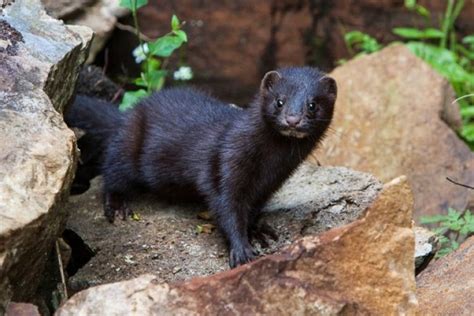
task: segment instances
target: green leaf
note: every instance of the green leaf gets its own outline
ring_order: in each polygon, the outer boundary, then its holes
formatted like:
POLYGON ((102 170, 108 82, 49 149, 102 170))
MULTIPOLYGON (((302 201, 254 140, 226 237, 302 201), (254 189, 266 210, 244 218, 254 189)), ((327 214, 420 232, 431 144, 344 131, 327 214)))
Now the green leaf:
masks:
POLYGON ((148 0, 120 0, 120 5, 121 7, 129 9, 133 11, 135 3, 136 3, 136 9, 138 9, 144 6, 148 3, 148 0))
POLYGON ((428 28, 423 30, 421 30, 414 28, 403 28, 399 27, 401 28, 395 28, 393 29, 393 33, 407 39, 437 39, 442 38, 443 34, 440 30, 432 28, 428 28))
POLYGON ((138 86, 147 88, 148 86, 146 81, 142 78, 136 78, 133 82, 134 84, 138 86))
POLYGON ((153 90, 159 90, 163 87, 167 73, 167 71, 163 70, 156 70, 146 74, 146 81, 150 84, 150 88, 153 90))
POLYGON ((418 4, 416 0, 405 0, 405 2, 404 4, 407 9, 411 11, 415 11, 418 14, 425 17, 429 17, 430 16, 430 12, 423 6, 418 4))
POLYGON ((183 41, 180 37, 173 35, 165 35, 165 36, 158 38, 156 41, 149 44, 151 54, 156 56, 163 57, 168 57, 172 54, 174 50, 178 48, 182 45, 183 41))
POLYGON ((416 0, 405 0, 404 4, 407 9, 414 9, 416 5, 416 0))
POLYGON ((464 124, 463 126, 460 133, 466 140, 470 142, 474 142, 474 123, 464 124))
POLYGON ((460 110, 461 114, 461 116, 465 119, 469 119, 474 118, 474 106, 468 106, 470 107, 463 108, 460 110))
POLYGON ((446 215, 442 215, 438 214, 439 215, 426 216, 422 216, 420 219, 420 223, 423 224, 428 224, 439 223, 445 221, 446 221, 447 217, 446 215))
POLYGON ((457 83, 464 85, 467 84, 474 85, 474 74, 467 72, 462 66, 458 64, 458 58, 455 53, 447 49, 424 43, 418 42, 408 42, 406 45, 413 53, 427 62, 444 77, 455 87, 457 83))
POLYGON ((345 34, 344 37, 347 46, 351 49, 356 49, 365 53, 372 53, 381 49, 382 47, 377 41, 376 39, 367 34, 363 33, 359 31, 352 31, 345 34))
POLYGON ((184 42, 188 42, 187 35, 183 30, 175 30, 177 31, 173 31, 173 35, 174 34, 178 37, 184 42))
POLYGON ((141 90, 131 91, 127 91, 124 95, 121 103, 119 107, 120 112, 121 111, 125 111, 134 107, 135 104, 143 98, 147 96, 149 94, 145 91, 147 90, 139 89, 141 90))
POLYGON ((421 16, 425 17, 429 17, 430 15, 430 11, 425 7, 421 5, 416 5, 415 7, 415 11, 421 16))
POLYGON ((463 227, 460 232, 461 234, 466 235, 473 233, 474 233, 474 217, 470 211, 468 209, 464 215, 464 221, 465 223, 463 227))
POLYGON ((180 29, 180 22, 177 16, 173 14, 171 21, 171 27, 173 31, 176 31, 180 29))
POLYGON ((161 61, 155 58, 149 58, 146 64, 143 68, 143 71, 149 73, 160 69, 161 63, 161 61), (145 67, 146 65, 146 69, 145 67))
POLYGON ((464 37, 462 41, 465 44, 474 44, 474 35, 471 35, 464 37))

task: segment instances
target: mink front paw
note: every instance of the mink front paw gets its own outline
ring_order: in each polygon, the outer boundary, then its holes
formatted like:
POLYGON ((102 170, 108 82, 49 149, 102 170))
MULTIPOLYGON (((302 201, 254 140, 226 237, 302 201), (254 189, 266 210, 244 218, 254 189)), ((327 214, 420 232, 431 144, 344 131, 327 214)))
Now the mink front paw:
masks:
POLYGON ((269 247, 269 243, 268 239, 270 239, 276 241, 278 240, 278 236, 275 230, 269 225, 264 222, 262 222, 252 227, 249 232, 250 239, 258 242, 262 248, 267 248, 269 247))
POLYGON ((250 245, 238 247, 234 247, 230 250, 229 263, 230 267, 233 268, 237 267, 237 266, 245 264, 251 261, 255 258, 256 254, 253 248, 250 245))
POLYGON ((106 206, 104 210, 104 215, 109 222, 112 223, 114 222, 116 215, 117 214, 121 216, 122 220, 126 220, 127 217, 132 215, 133 213, 131 209, 125 205, 123 205, 118 208, 113 208, 110 206, 106 206))

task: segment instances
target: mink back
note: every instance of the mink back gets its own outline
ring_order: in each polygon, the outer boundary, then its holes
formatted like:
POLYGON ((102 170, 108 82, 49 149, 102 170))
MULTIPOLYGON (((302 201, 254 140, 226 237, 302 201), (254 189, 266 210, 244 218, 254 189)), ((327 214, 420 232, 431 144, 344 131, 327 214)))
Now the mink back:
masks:
POLYGON ((208 184, 213 181, 211 175, 219 172, 214 158, 224 145, 226 134, 236 122, 246 121, 249 116, 248 112, 224 103, 201 92, 190 88, 170 88, 153 94, 142 101, 126 115, 125 122, 110 142, 103 167, 105 184, 109 189, 121 191, 147 188, 163 197, 174 199, 201 199, 207 194, 208 184))

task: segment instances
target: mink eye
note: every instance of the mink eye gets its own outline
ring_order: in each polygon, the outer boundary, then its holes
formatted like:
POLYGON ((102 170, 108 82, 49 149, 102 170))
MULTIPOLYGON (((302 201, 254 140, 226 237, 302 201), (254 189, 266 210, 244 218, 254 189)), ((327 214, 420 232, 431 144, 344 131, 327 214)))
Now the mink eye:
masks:
POLYGON ((316 110, 317 106, 315 102, 309 102, 307 106, 309 111, 312 112, 314 112, 316 110))
POLYGON ((277 103, 276 101, 277 107, 281 108, 284 104, 284 101, 281 99, 277 99, 277 103))

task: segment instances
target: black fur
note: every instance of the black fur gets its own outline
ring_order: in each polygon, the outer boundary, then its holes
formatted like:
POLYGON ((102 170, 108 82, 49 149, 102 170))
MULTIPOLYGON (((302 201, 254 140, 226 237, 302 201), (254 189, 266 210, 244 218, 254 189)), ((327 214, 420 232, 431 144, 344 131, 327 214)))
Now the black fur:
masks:
POLYGON ((255 256, 248 237, 262 233, 273 235, 267 228, 259 231, 257 215, 267 201, 315 147, 324 135, 331 121, 337 92, 335 81, 311 67, 286 68, 268 73, 262 81, 260 91, 248 109, 238 109, 192 89, 179 88, 163 90, 143 100, 129 113, 108 144, 102 169, 104 178, 105 214, 112 222, 117 211, 127 215, 126 201, 135 187, 144 187, 165 195, 184 194, 205 201, 229 243, 231 268, 249 261, 255 256))
POLYGON ((80 150, 80 159, 73 184, 72 183, 71 194, 79 194, 85 192, 90 186, 90 180, 100 174, 105 149, 108 141, 115 133, 118 127, 122 125, 124 116, 117 110, 117 106, 98 99, 81 95, 77 95, 72 105, 65 114, 65 121, 69 127, 76 127, 86 133, 78 139, 78 146, 80 150))

